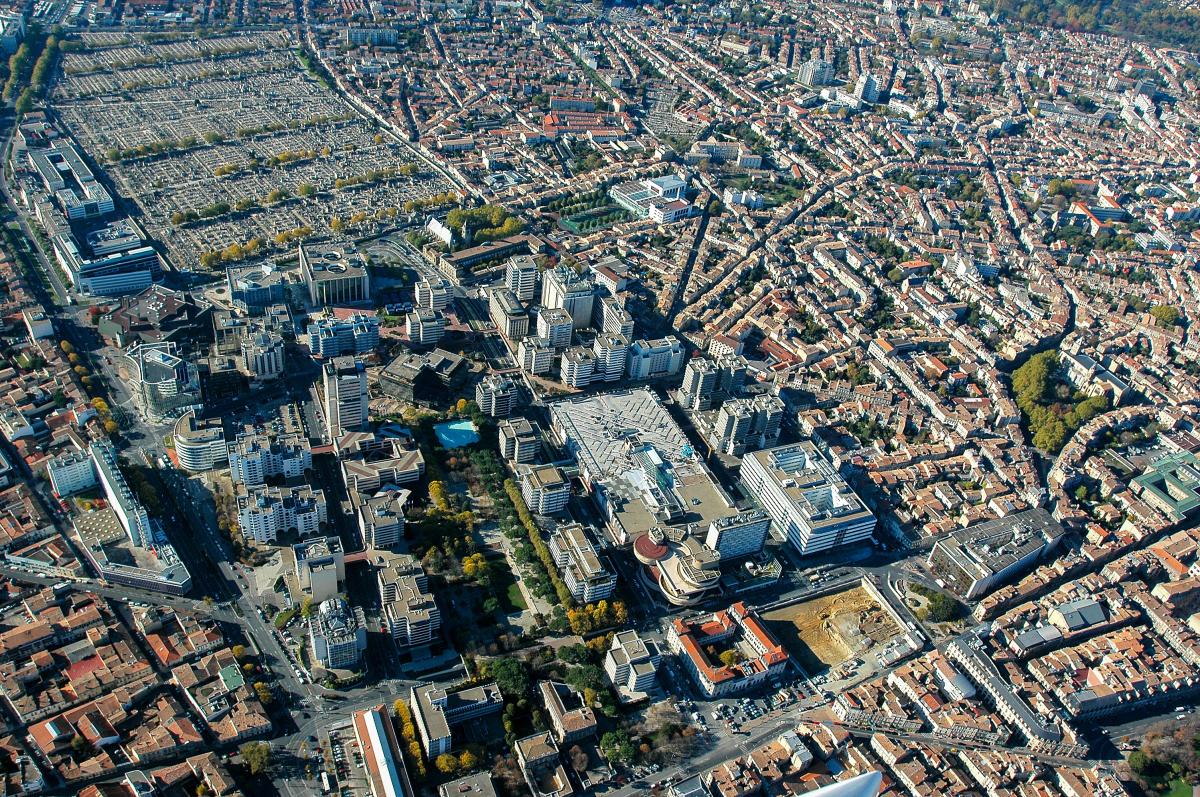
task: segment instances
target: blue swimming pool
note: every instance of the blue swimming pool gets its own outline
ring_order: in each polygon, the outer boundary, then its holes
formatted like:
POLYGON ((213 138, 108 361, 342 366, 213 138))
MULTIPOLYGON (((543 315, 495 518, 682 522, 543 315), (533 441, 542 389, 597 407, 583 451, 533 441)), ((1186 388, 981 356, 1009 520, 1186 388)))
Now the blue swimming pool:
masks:
POLYGON ((464 419, 435 425, 434 430, 439 440, 446 449, 461 447, 477 442, 480 438, 473 423, 469 420, 464 419))

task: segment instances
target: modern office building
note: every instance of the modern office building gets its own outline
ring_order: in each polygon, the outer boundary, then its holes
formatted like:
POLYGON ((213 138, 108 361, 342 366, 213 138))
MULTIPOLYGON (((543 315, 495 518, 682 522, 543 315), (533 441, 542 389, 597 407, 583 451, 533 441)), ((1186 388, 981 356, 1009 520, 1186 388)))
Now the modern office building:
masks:
POLYGON ((687 527, 673 526, 654 526, 634 539, 633 548, 634 557, 643 567, 639 569, 638 576, 648 588, 659 591, 673 606, 691 606, 708 597, 719 586, 721 575, 721 555, 691 533, 687 527))
POLYGON ((684 200, 687 184, 676 175, 667 175, 658 178, 620 183, 611 187, 608 193, 618 204, 638 218, 645 218, 651 214, 651 209, 656 207, 661 208, 676 203, 687 204, 684 200))
POLYGON ((566 349, 562 354, 560 364, 560 380, 569 387, 580 388, 585 387, 592 383, 594 376, 596 364, 596 358, 590 350, 581 346, 566 349))
POLYGON ((431 352, 400 354, 380 372, 380 388, 386 393, 408 403, 430 403, 442 400, 451 395, 461 387, 470 373, 470 366, 465 358, 440 348, 435 348, 431 352))
POLYGON ((522 338, 518 347, 518 361, 521 369, 531 374, 541 374, 551 371, 555 349, 551 341, 547 337, 538 336, 522 338))
POLYGON ((96 329, 100 336, 121 350, 137 342, 157 344, 171 342, 183 348, 203 346, 213 339, 214 328, 211 307, 205 301, 198 302, 191 293, 171 290, 161 285, 152 285, 134 294, 121 297, 115 306, 110 305, 98 319, 96 329))
POLYGON ((783 673, 788 668, 789 657, 787 652, 766 627, 756 613, 739 601, 726 610, 695 618, 674 620, 669 625, 666 638, 669 648, 678 655, 685 671, 689 673, 706 697, 711 698, 747 690, 783 673), (724 648, 734 646, 744 653, 744 659, 732 666, 713 659, 707 651, 718 645, 724 648))
POLYGON ((1044 508, 1034 508, 957 531, 936 543, 930 553, 928 563, 951 590, 966 600, 978 599, 1027 568, 1056 547, 1066 530, 1044 508))
POLYGON ((304 486, 293 488, 261 485, 239 491, 237 498, 239 527, 244 535, 253 539, 261 545, 271 544, 277 541, 280 534, 291 531, 301 536, 315 535, 320 531, 320 525, 328 520, 327 506, 323 491, 304 486))
POLYGON ((531 463, 535 460, 540 449, 540 440, 535 426, 528 420, 523 418, 501 421, 498 425, 498 434, 500 451, 503 457, 511 462, 518 464, 526 464, 531 463))
POLYGON ((537 263, 531 255, 518 255, 509 259, 506 265, 505 286, 516 295, 518 300, 524 303, 530 302, 535 298, 539 275, 539 268, 537 263))
POLYGON ((628 339, 617 333, 600 332, 596 337, 593 346, 595 361, 591 383, 601 382, 612 382, 620 380, 625 374, 627 364, 629 345, 628 339))
POLYGON ((449 692, 432 684, 420 684, 410 689, 410 703, 415 724, 426 756, 431 760, 450 750, 452 738, 451 726, 476 718, 499 712, 504 708, 504 700, 495 682, 456 692, 449 692))
POLYGON ((163 280, 162 263, 154 247, 148 246, 127 221, 121 220, 85 236, 83 245, 72 233, 66 232, 53 235, 51 243, 55 258, 66 273, 76 290, 85 295, 100 296, 113 296, 139 292, 163 280))
POLYGON ((270 262, 249 265, 229 266, 226 270, 226 278, 231 301, 237 308, 250 312, 260 311, 267 306, 285 301, 287 280, 286 275, 270 262))
POLYGON ((489 310, 491 317, 502 335, 512 341, 519 341, 529 333, 529 316, 514 293, 506 287, 489 289, 489 310))
POLYGON ((828 460, 808 440, 796 444, 755 452, 744 457, 740 481, 802 556, 866 540, 874 531, 876 519, 828 460))
POLYGON ((572 339, 573 319, 566 311, 560 308, 543 308, 538 312, 537 323, 537 332, 539 336, 548 339, 554 348, 564 348, 570 345, 572 339))
POLYGON ((372 552, 372 563, 377 567, 376 575, 382 609, 387 621, 387 629, 398 646, 408 647, 427 644, 431 642, 441 625, 440 611, 433 597, 429 592, 427 578, 420 563, 407 554, 372 552))
POLYGON ((307 326, 307 340, 310 351, 314 357, 327 358, 343 355, 363 355, 373 352, 379 344, 379 323, 377 317, 356 313, 346 318, 323 317, 307 326))
POLYGON ((521 481, 522 495, 527 506, 532 513, 548 516, 559 514, 564 510, 569 499, 571 490, 570 482, 560 469, 552 465, 534 467, 521 467, 518 472, 521 481))
POLYGON ((295 573, 299 589, 316 604, 337 596, 342 590, 340 586, 346 579, 345 558, 339 537, 333 537, 311 540, 292 545, 292 551, 295 562, 295 573))
POLYGON ((189 411, 180 417, 173 431, 173 442, 179 465, 182 469, 194 472, 208 471, 228 461, 228 453, 221 418, 213 418, 197 422, 194 411, 189 411))
POLYGON ((589 327, 592 321, 595 287, 592 281, 579 275, 573 268, 563 266, 543 273, 542 278, 541 304, 543 308, 563 309, 571 316, 574 330, 589 327))
POLYGON ((762 550, 769 532, 771 520, 765 513, 755 510, 737 515, 719 518, 711 521, 705 541, 707 547, 719 553, 723 561, 739 557, 749 556, 762 550))
POLYGON ((477 382, 475 397, 481 412, 491 417, 505 418, 509 415, 519 399, 517 388, 513 381, 502 375, 492 374, 477 382))
POLYGON ((366 371, 362 362, 351 357, 338 357, 324 363, 324 394, 325 416, 331 440, 337 440, 346 432, 364 429, 368 419, 368 388, 366 371))
POLYGON ((308 621, 311 649, 315 664, 326 670, 356 669, 367 643, 367 631, 365 615, 360 607, 349 607, 342 599, 334 597, 321 602, 318 609, 308 621))
POLYGON ((563 580, 577 602, 582 605, 609 598, 616 587, 616 577, 601 560, 586 530, 577 522, 558 527, 550 536, 549 548, 563 576, 563 580))
POLYGON ((123 374, 126 378, 126 385, 137 401, 143 412, 153 420, 160 420, 174 409, 201 404, 199 372, 194 365, 179 356, 177 344, 171 342, 158 343, 137 343, 126 349, 123 358, 123 374))
POLYGON ((440 312, 426 308, 419 308, 406 315, 406 333, 412 343, 421 346, 436 346, 445 335, 445 319, 440 312))
POLYGON ((61 138, 52 148, 28 150, 26 155, 33 172, 40 178, 46 191, 51 194, 67 220, 91 218, 114 212, 114 203, 111 196, 86 164, 82 156, 72 143, 61 138))
POLYGON ((642 339, 633 342, 629 350, 628 371, 630 379, 647 379, 676 374, 683 368, 685 353, 683 347, 679 340, 672 335, 660 339, 649 341, 642 339))
POLYGON ((404 491, 394 491, 389 490, 369 498, 355 491, 351 498, 357 505, 359 524, 364 544, 371 548, 389 548, 398 545, 402 539, 405 526, 404 504, 408 494, 404 491))
POLYGON ((312 466, 311 446, 307 438, 296 434, 284 434, 273 437, 248 430, 238 434, 234 442, 227 446, 227 456, 233 481, 249 487, 264 484, 268 478, 279 476, 288 479, 300 477, 312 466))
MULTIPOLYGON (((110 584, 135 587, 177 595, 187 594, 191 587, 191 577, 157 522, 150 519, 148 514, 120 471, 116 450, 108 442, 93 442, 89 449, 94 478, 104 491, 106 506, 85 512, 72 518, 77 545, 102 579, 110 584)), ((72 478, 82 481, 82 476, 77 473, 72 478)), ((76 461, 70 467, 79 468, 76 461)))
POLYGON ((369 272, 363 259, 352 244, 315 243, 299 245, 299 259, 301 276, 307 286, 311 303, 318 306, 347 304, 370 301, 369 272))

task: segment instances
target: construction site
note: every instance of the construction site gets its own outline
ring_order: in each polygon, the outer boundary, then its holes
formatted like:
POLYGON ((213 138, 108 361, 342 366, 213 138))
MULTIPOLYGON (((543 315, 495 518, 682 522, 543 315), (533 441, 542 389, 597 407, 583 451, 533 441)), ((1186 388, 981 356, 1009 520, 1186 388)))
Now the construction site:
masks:
POLYGON ((809 676, 824 672, 849 660, 863 656, 879 646, 901 635, 903 630, 892 614, 861 585, 848 588, 765 612, 761 615, 771 631, 809 676))

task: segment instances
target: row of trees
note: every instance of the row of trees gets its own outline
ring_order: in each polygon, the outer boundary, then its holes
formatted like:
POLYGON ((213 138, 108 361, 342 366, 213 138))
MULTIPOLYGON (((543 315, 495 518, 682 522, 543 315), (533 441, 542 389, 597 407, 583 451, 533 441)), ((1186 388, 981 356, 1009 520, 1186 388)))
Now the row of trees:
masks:
POLYGON ((211 269, 221 265, 235 263, 257 255, 266 245, 266 241, 261 238, 254 238, 244 244, 235 243, 223 250, 208 252, 201 255, 201 265, 206 268, 211 269))
POLYGON ((110 163, 116 163, 127 160, 154 156, 187 150, 201 145, 197 138, 189 136, 179 140, 169 139, 163 139, 149 144, 145 144, 130 148, 112 148, 107 151, 105 157, 110 163))
POLYGON ((403 699, 396 699, 394 706, 394 711, 401 728, 401 736, 404 742, 402 746, 404 755, 409 768, 414 773, 416 780, 424 780, 428 775, 424 755, 417 734, 411 711, 403 699))
POLYGON ((460 198, 455 192, 445 192, 426 199, 414 200, 410 200, 406 201, 403 207, 406 213, 411 213, 431 209, 435 209, 458 203, 460 198))
POLYGON ((528 534, 529 540, 546 571, 561 605, 569 608, 575 605, 574 598, 559 575, 555 561, 522 497, 520 490, 511 478, 504 481, 505 492, 516 510, 518 518, 528 534))

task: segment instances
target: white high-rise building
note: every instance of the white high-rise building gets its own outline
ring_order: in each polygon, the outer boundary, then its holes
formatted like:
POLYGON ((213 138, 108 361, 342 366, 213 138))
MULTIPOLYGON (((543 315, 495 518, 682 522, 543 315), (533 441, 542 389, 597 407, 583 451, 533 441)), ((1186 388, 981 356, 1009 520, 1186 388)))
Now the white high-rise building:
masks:
POLYGON ((629 344, 627 339, 620 334, 612 333, 601 333, 595 338, 593 350, 595 357, 594 371, 592 381, 603 381, 610 382, 620 380, 625 373, 628 355, 629 344))
POLYGON ((531 302, 536 294, 539 272, 537 262, 530 255, 521 255, 510 258, 506 266, 505 286, 513 292, 520 301, 526 303, 531 302))
POLYGON ((358 313, 344 319, 330 318, 322 318, 308 325, 307 330, 308 345, 313 356, 325 358, 350 354, 363 354, 373 351, 379 344, 379 323, 376 317, 358 313))
POLYGON ((563 580, 577 602, 585 604, 607 599, 616 588, 616 577, 604 564, 583 527, 576 522, 558 528, 551 536, 548 546, 557 566, 563 574, 563 580))
POLYGON ((574 330, 588 327, 592 320, 595 289, 592 281, 580 276, 574 269, 567 267, 560 267, 542 274, 542 284, 541 303, 544 308, 556 308, 563 309, 571 316, 574 330))
POLYGON ((569 500, 571 489, 570 482, 560 469, 552 465, 536 467, 523 466, 520 470, 522 496, 529 510, 534 513, 547 516, 559 514, 564 510, 569 500))
POLYGON ((597 360, 591 351, 583 347, 574 347, 566 350, 561 357, 560 378, 563 383, 576 388, 586 387, 592 382, 597 360))
POLYGON ((336 441, 346 432, 363 430, 368 420, 368 396, 366 371, 362 362, 350 357, 337 357, 324 364, 324 393, 325 413, 331 440, 336 441))
POLYGON ((155 541, 148 514, 120 471, 116 449, 107 442, 93 442, 90 447, 91 457, 99 483, 103 486, 110 508, 114 511, 134 546, 141 548, 151 548, 155 541))
POLYGON ((492 374, 476 384, 476 400, 481 412, 492 417, 507 417, 511 412, 518 399, 517 389, 511 380, 501 375, 492 374))
POLYGON ((439 280, 431 283, 427 280, 421 280, 415 286, 415 303, 417 307, 443 312, 448 305, 451 297, 450 289, 439 280))
POLYGON ((55 495, 62 497, 68 496, 97 485, 97 477, 90 454, 85 451, 69 451, 53 458, 46 469, 55 495))
POLYGON ((596 325, 601 331, 621 334, 627 338, 632 339, 634 328, 634 322, 631 314, 626 310, 617 297, 611 296, 601 297, 597 305, 597 316, 596 325))
POLYGON ((699 357, 689 360, 685 368, 684 380, 679 392, 681 405, 686 408, 701 411, 710 409, 712 404, 712 394, 716 388, 718 373, 718 369, 715 363, 705 358, 699 357))
POLYGON ((277 333, 260 332, 242 339, 241 343, 243 366, 244 370, 258 380, 266 380, 278 378, 284 373, 285 361, 284 342, 277 333))
POLYGON ((552 346, 556 349, 570 347, 574 324, 571 316, 564 310, 560 308, 542 308, 538 314, 537 321, 537 329, 538 335, 549 340, 552 346))
POLYGON ((300 536, 317 534, 321 524, 328 521, 326 501, 323 491, 304 487, 293 488, 259 485, 238 496, 238 524, 243 534, 262 545, 274 543, 280 534, 293 530, 300 536))
POLYGON ((526 464, 534 461, 540 448, 540 441, 534 425, 528 420, 524 418, 518 418, 511 420, 501 421, 498 425, 498 435, 500 451, 503 457, 511 462, 526 464))
POLYGON ((877 103, 879 96, 879 81, 871 72, 867 71, 861 74, 855 84, 854 92, 854 96, 868 103, 877 103))
POLYGON ((521 368, 528 373, 539 374, 551 371, 554 354, 554 348, 549 339, 541 336, 523 338, 518 345, 518 361, 521 368))
POLYGON ((678 373, 683 366, 684 350, 679 340, 672 335, 657 340, 649 341, 643 339, 635 341, 629 349, 628 371, 631 379, 645 379, 678 373))
POLYGON ((814 58, 803 63, 800 67, 798 76, 801 83, 811 86, 820 86, 832 84, 834 78, 834 66, 828 62, 818 58, 814 58))
POLYGON ((748 492, 771 518, 776 528, 783 532, 800 554, 805 555, 865 540, 874 532, 876 519, 833 466, 810 441, 751 453, 744 458, 741 471, 741 481, 748 492))

